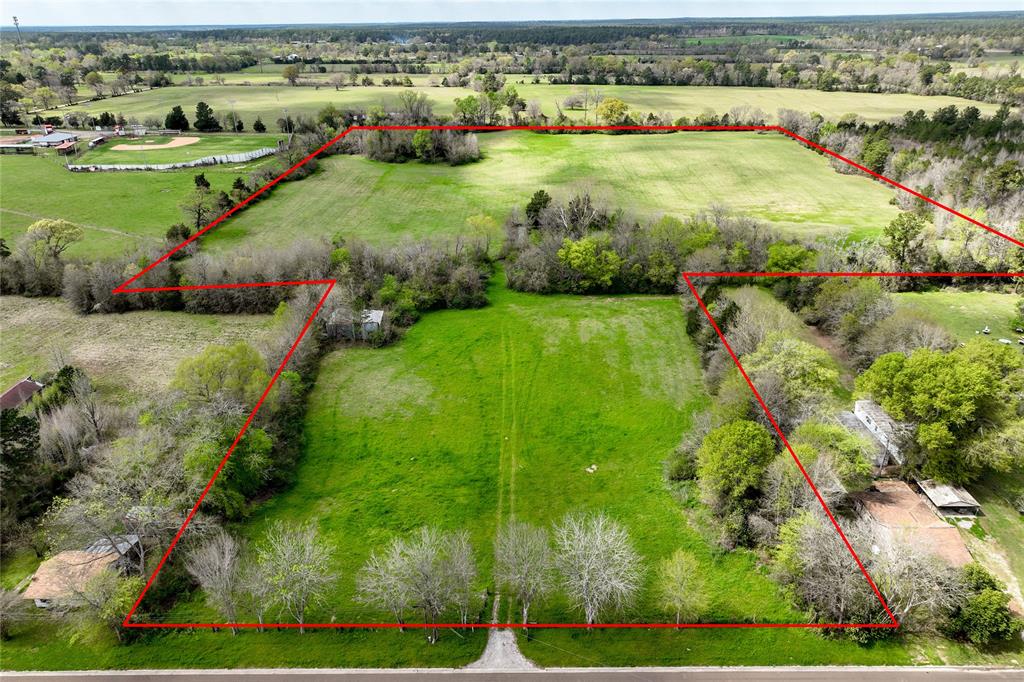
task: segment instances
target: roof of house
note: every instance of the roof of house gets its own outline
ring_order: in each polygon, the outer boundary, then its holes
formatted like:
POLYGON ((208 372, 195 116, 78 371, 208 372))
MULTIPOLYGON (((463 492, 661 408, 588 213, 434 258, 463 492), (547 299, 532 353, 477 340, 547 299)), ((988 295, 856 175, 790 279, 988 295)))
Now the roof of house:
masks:
POLYGON ((872 400, 859 400, 855 402, 855 412, 859 412, 870 417, 873 422, 877 424, 880 428, 895 431, 905 428, 907 424, 893 419, 879 404, 872 400))
POLYGON ((8 388, 0 397, 0 409, 15 409, 19 407, 29 400, 34 394, 43 388, 42 384, 31 379, 31 377, 27 377, 8 388))
POLYGON ((851 412, 845 411, 837 413, 836 417, 840 424, 847 428, 851 432, 862 437, 871 444, 873 450, 872 457, 872 463, 876 466, 884 466, 888 460, 888 454, 884 446, 856 415, 851 412))
POLYGON ((922 491, 937 508, 950 507, 970 507, 979 508, 980 506, 976 499, 962 487, 948 484, 943 484, 930 479, 917 482, 922 491))
POLYGON ((76 146, 77 140, 72 139, 62 143, 55 148, 58 150, 63 150, 72 148, 76 146))
POLYGON ((940 557, 955 566, 962 566, 971 562, 972 558, 957 528, 949 524, 933 512, 919 495, 912 490, 908 484, 902 481, 876 480, 871 490, 851 495, 875 522, 889 531, 893 541, 907 543, 940 557))
POLYGON ((77 135, 60 132, 53 132, 45 135, 32 137, 32 141, 36 143, 40 142, 51 143, 58 143, 77 139, 77 135))
POLYGON ((40 564, 29 584, 21 596, 26 599, 52 600, 72 597, 83 589, 90 580, 104 571, 118 560, 118 554, 114 552, 102 554, 74 550, 62 552, 40 564))

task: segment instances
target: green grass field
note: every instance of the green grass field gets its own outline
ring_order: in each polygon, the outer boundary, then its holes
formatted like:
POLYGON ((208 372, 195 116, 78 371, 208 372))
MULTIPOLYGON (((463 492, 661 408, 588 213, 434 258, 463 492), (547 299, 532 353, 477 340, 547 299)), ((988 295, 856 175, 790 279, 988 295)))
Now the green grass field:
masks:
POLYGON ((199 141, 186 146, 155 150, 149 149, 115 150, 115 146, 125 145, 133 147, 167 143, 177 138, 167 136, 163 137, 150 136, 134 140, 119 140, 113 137, 105 144, 83 152, 72 162, 82 164, 155 164, 183 162, 216 155, 239 153, 269 147, 276 147, 279 141, 287 141, 287 134, 229 134, 225 133, 209 134, 197 134, 190 132, 183 136, 198 137, 199 141))
POLYGON ((63 351, 74 364, 85 368, 102 391, 118 395, 165 389, 178 363, 211 343, 229 343, 243 339, 255 342, 270 326, 270 316, 205 315, 160 311, 140 311, 121 314, 97 314, 82 316, 73 313, 64 301, 57 299, 4 296, 0 298, 0 326, 4 330, 0 358, 0 390, 29 375, 39 376, 52 369, 54 350, 63 351))
MULTIPOLYGON (((884 120, 918 108, 930 111, 952 104, 959 107, 976 106, 985 114, 993 114, 998 107, 992 104, 945 96, 837 92, 797 89, 695 86, 631 86, 605 85, 592 87, 608 97, 620 97, 635 110, 691 117, 708 110, 723 114, 734 106, 748 104, 763 109, 773 121, 778 108, 815 111, 830 119, 837 119, 847 113, 855 113, 870 121, 884 120)), ((271 129, 286 108, 290 114, 312 115, 329 103, 342 108, 366 108, 376 105, 392 106, 403 88, 378 86, 345 88, 338 92, 327 83, 319 87, 293 87, 285 85, 279 76, 268 78, 263 73, 262 82, 282 82, 281 86, 248 86, 234 84, 160 88, 98 101, 78 103, 70 109, 98 115, 105 110, 141 119, 147 116, 163 118, 173 105, 181 105, 191 122, 197 101, 204 101, 222 114, 234 108, 249 129, 258 114, 271 129)), ((537 101, 546 115, 554 117, 558 106, 570 94, 581 90, 581 86, 532 84, 530 76, 512 76, 505 82, 514 86, 525 101, 537 101)), ((413 91, 426 94, 434 104, 435 113, 446 114, 452 111, 454 98, 475 94, 471 89, 431 87, 427 84, 431 76, 415 77, 413 91)), ((585 112, 565 110, 567 115, 582 120, 585 112)), ((245 80, 255 81, 260 74, 244 73, 245 80)), ((313 78, 329 78, 330 74, 314 74, 313 78)), ((373 73, 374 80, 379 83, 383 75, 373 73)))
POLYGON ((178 171, 107 173, 73 173, 62 167, 63 163, 55 155, 21 156, 0 156, 0 235, 11 245, 16 244, 31 223, 41 218, 63 218, 79 225, 86 231, 85 239, 68 250, 66 256, 94 258, 115 254, 131 253, 144 246, 162 246, 167 227, 182 220, 180 206, 194 186, 193 177, 198 172, 204 173, 215 190, 229 190, 234 177, 246 177, 260 162, 242 165, 216 166, 178 171))
POLYGON ((417 163, 387 164, 353 156, 327 158, 313 177, 277 188, 274 197, 234 217, 205 240, 210 248, 232 248, 240 242, 270 244, 300 236, 344 234, 378 243, 396 243, 408 238, 445 237, 465 233, 467 217, 487 213, 501 225, 513 207, 523 208, 534 191, 542 187, 561 200, 587 189, 598 203, 611 210, 622 208, 637 218, 652 218, 665 214, 686 217, 715 203, 768 221, 783 234, 808 237, 839 234, 860 236, 875 234, 898 212, 889 202, 891 190, 862 177, 835 173, 824 158, 777 134, 695 132, 645 136, 573 135, 558 136, 515 132, 480 135, 483 161, 458 167, 417 163))
POLYGON ((1014 341, 1022 335, 1015 332, 1011 323, 1016 314, 1020 296, 1008 293, 980 291, 962 291, 949 289, 938 291, 901 293, 895 294, 898 305, 914 310, 943 327, 961 342, 976 337, 976 332, 988 326, 992 329, 992 339, 1007 338, 1014 341))

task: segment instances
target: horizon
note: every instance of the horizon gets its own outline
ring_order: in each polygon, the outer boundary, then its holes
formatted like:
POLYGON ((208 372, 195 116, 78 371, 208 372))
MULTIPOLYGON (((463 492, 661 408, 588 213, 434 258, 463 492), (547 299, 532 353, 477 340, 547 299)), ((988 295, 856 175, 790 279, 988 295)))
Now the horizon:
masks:
MULTIPOLYGON (((694 4, 686 14, 666 14, 665 9, 678 10, 677 4, 658 0, 641 0, 623 8, 619 3, 606 0, 557 0, 553 2, 538 0, 401 0, 379 3, 361 3, 344 7, 347 16, 342 17, 310 0, 291 0, 268 7, 251 8, 236 0, 189 0, 178 5, 196 5, 196 13, 211 18, 205 22, 181 23, 181 9, 165 20, 166 4, 151 0, 135 3, 128 12, 121 3, 105 0, 88 3, 64 0, 45 0, 38 2, 14 0, 6 8, 18 21, 22 31, 115 30, 189 30, 247 28, 331 27, 500 25, 511 24, 635 23, 733 21, 778 21, 932 17, 964 17, 992 15, 1024 15, 1021 7, 1004 7, 1001 1, 982 0, 977 9, 966 11, 950 0, 931 2, 908 0, 892 3, 874 1, 855 3, 847 1, 828 6, 836 11, 822 13, 806 12, 819 7, 811 3, 789 0, 748 8, 752 3, 736 0, 705 4, 715 12, 701 11, 694 4), (119 18, 135 15, 147 16, 148 24, 125 21, 102 23, 85 23, 75 20, 83 16, 95 17, 99 14, 119 18), (240 23, 229 19, 254 16, 252 21, 240 23), (392 16, 404 16, 402 21, 391 20, 392 16), (617 14, 631 9, 635 11, 625 15, 617 14), (67 20, 54 22, 55 17, 67 20)), ((0 25, 2 31, 13 31, 17 28, 12 23, 0 25)))

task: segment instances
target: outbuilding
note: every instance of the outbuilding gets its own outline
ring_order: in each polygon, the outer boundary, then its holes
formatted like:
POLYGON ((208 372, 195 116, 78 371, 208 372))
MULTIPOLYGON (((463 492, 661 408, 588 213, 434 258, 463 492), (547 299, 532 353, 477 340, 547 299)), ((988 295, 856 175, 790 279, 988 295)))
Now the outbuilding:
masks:
POLYGON ((881 445, 887 454, 886 461, 882 466, 894 463, 901 465, 905 462, 903 450, 909 437, 913 431, 913 426, 908 423, 896 421, 878 404, 871 400, 857 400, 854 406, 854 414, 857 418, 881 445))
POLYGON ((940 483, 930 479, 916 481, 923 493, 939 513, 948 516, 977 516, 981 510, 980 505, 974 497, 966 490, 959 486, 940 483))
POLYGON ((44 135, 32 137, 32 144, 38 147, 56 147, 68 142, 73 142, 78 140, 77 134, 56 131, 44 135))
POLYGON ((82 604, 82 595, 90 581, 108 570, 114 570, 120 557, 116 552, 97 553, 76 550, 62 552, 41 563, 22 595, 22 599, 31 599, 38 608, 71 608, 82 604))

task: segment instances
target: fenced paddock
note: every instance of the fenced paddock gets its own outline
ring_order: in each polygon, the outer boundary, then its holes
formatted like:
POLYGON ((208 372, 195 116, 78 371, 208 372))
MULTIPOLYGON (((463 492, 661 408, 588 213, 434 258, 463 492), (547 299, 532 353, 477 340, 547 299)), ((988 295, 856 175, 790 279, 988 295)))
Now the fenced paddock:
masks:
POLYGON ((255 150, 237 153, 213 155, 192 160, 172 163, 152 164, 70 164, 66 167, 73 172, 137 171, 155 171, 180 169, 231 163, 244 163, 268 156, 276 152, 279 147, 265 147, 255 150))

